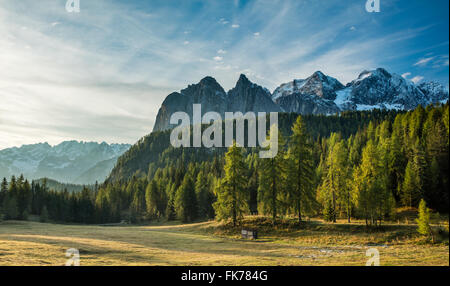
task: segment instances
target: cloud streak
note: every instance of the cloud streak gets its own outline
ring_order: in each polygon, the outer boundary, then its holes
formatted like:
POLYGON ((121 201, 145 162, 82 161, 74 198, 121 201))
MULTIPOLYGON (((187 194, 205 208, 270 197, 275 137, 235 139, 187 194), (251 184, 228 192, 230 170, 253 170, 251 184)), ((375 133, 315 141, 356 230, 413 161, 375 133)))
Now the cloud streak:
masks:
MULTIPOLYGON (((0 149, 8 147, 45 141, 54 144, 71 139, 81 140, 132 143, 151 131, 158 108, 166 95, 198 81, 206 75, 214 76, 227 90, 233 87, 240 73, 245 73, 254 81, 273 90, 281 83, 297 78, 304 78, 319 70, 336 77, 344 83, 354 79, 362 70, 383 66, 395 72, 406 72, 406 68, 430 57, 415 54, 407 55, 404 49, 406 44, 414 45, 415 49, 426 49, 413 43, 416 38, 428 34, 431 28, 416 26, 405 29, 393 29, 374 15, 368 15, 360 1, 301 1, 295 0, 273 1, 266 0, 244 1, 128 1, 82 1, 81 13, 66 13, 64 1, 5 0, 0 3, 0 149)), ((439 59, 439 70, 448 69, 448 57, 439 59)), ((435 62, 437 58, 414 66, 419 69, 435 62)), ((447 42, 441 49, 448 48, 448 38, 439 39, 438 43, 447 42)))

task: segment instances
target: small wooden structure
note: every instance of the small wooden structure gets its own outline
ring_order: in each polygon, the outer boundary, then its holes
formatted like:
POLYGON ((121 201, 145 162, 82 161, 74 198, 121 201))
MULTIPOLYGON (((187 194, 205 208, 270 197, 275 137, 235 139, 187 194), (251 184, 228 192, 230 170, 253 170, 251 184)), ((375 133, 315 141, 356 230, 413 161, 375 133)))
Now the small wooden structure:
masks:
POLYGON ((243 239, 256 239, 258 238, 258 234, 256 230, 248 230, 242 229, 241 234, 243 239))

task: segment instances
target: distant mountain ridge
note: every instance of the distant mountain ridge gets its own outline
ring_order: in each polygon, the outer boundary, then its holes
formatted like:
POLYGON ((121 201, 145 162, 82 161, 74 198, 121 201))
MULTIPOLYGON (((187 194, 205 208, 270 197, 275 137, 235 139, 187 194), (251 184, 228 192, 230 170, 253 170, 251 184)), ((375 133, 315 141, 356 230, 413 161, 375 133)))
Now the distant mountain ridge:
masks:
POLYGON ((344 111, 382 109, 411 110, 420 105, 425 106, 434 103, 445 103, 449 97, 448 91, 440 84, 436 82, 424 82, 417 85, 399 75, 389 72, 381 67, 375 70, 363 71, 357 78, 345 86, 336 79, 319 71, 305 79, 295 79, 290 82, 282 84, 271 94, 269 90, 249 81, 245 75, 241 75, 235 87, 226 93, 213 77, 206 77, 197 84, 191 85, 179 92, 175 92, 166 97, 159 110, 154 126, 153 131, 163 131, 175 127, 169 124, 170 117, 174 112, 183 111, 192 116, 192 104, 202 104, 202 114, 212 111, 218 112, 222 115, 226 112, 283 112, 303 114, 334 114, 344 111))
POLYGON ((28 179, 39 179, 45 177, 64 183, 85 184, 92 184, 96 181, 102 182, 108 176, 119 156, 129 149, 131 145, 127 144, 112 144, 91 142, 66 141, 52 147, 47 143, 41 143, 16 147, 0 150, 0 178, 23 174, 28 179))
POLYGON ((174 112, 183 111, 187 113, 192 117, 193 110, 193 104, 202 104, 202 115, 207 112, 212 111, 219 112, 223 117, 225 112, 238 111, 245 113, 249 111, 272 112, 282 112, 281 108, 272 101, 270 91, 260 86, 250 82, 245 75, 241 75, 235 87, 227 93, 213 77, 206 77, 197 84, 191 85, 179 92, 175 92, 166 97, 157 115, 153 131, 162 131, 170 129, 173 127, 170 123, 170 117, 174 112))

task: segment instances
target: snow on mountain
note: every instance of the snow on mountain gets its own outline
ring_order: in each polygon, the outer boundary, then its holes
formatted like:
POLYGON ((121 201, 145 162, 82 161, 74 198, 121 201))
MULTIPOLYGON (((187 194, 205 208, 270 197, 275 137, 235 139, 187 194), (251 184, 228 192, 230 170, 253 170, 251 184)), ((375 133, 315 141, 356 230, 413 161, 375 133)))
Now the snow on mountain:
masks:
POLYGON ((275 103, 281 96, 288 96, 292 94, 296 93, 300 95, 315 95, 322 98, 329 100, 336 97, 335 91, 344 87, 337 79, 332 77, 324 75, 322 72, 318 71, 306 79, 296 79, 291 82, 283 84, 273 92, 272 99, 275 103))
MULTIPOLYGON (((0 150, 0 178, 23 174, 27 179, 36 179, 46 177, 57 180, 61 182, 72 183, 76 182, 84 184, 93 183, 95 181, 84 181, 80 176, 88 170, 95 167, 99 163, 110 160, 114 161, 131 146, 127 144, 113 144, 89 142, 65 141, 53 147, 46 143, 27 145, 0 150)), ((112 169, 113 165, 107 170, 101 170, 97 167, 97 172, 91 173, 90 178, 101 180, 105 178, 108 172, 112 169)))
POLYGON ((303 114, 326 114, 350 110, 364 110, 383 109, 410 110, 420 105, 426 106, 432 103, 442 103, 447 101, 449 97, 448 91, 440 84, 435 82, 426 82, 417 86, 412 82, 396 74, 392 74, 381 68, 375 70, 363 71, 356 79, 349 83, 344 87, 335 79, 317 72, 305 80, 295 80, 289 83, 283 84, 275 90, 272 95, 272 99, 285 110, 289 112, 295 112, 303 114))
POLYGON ((168 95, 164 101, 158 113, 153 131, 160 131, 172 128, 169 122, 171 114, 178 111, 183 111, 192 116, 192 104, 197 103, 202 104, 202 114, 211 111, 215 111, 223 115, 226 112, 274 112, 278 111, 305 114, 333 114, 344 111, 382 109, 411 110, 420 105, 426 106, 432 103, 442 103, 448 100, 448 91, 440 84, 435 82, 423 83, 417 86, 412 82, 396 74, 390 73, 382 68, 372 70, 363 71, 358 77, 345 86, 336 79, 317 71, 306 79, 295 79, 290 82, 281 84, 272 94, 265 88, 249 81, 245 75, 241 75, 235 87, 226 93, 213 77, 206 77, 197 84, 189 85, 186 89, 168 95))

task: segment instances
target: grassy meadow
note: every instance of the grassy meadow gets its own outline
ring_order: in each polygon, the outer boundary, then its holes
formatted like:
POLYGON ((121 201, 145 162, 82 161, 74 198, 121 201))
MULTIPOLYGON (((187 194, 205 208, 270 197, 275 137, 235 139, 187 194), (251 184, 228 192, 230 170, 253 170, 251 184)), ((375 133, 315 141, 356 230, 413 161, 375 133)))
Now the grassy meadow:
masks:
POLYGON ((377 248, 380 254, 380 265, 385 266, 391 265, 400 266, 438 265, 449 266, 448 231, 438 237, 436 244, 431 244, 424 238, 417 234, 415 225, 405 219, 401 222, 386 224, 380 229, 368 231, 362 221, 357 221, 350 224, 343 220, 335 224, 326 223, 320 220, 311 220, 299 227, 294 219, 284 219, 274 227, 268 219, 261 217, 246 217, 242 227, 251 228, 257 227, 260 237, 256 240, 244 240, 239 237, 241 227, 234 227, 214 221, 190 224, 165 223, 142 226, 126 225, 91 226, 85 225, 66 225, 25 221, 0 221, 0 265, 24 265, 59 266, 66 263, 65 251, 70 248, 79 249, 81 266, 142 265, 156 265, 160 266, 181 265, 207 265, 241 266, 256 265, 264 266, 321 265, 364 266, 367 260, 366 251, 370 248, 377 248))

